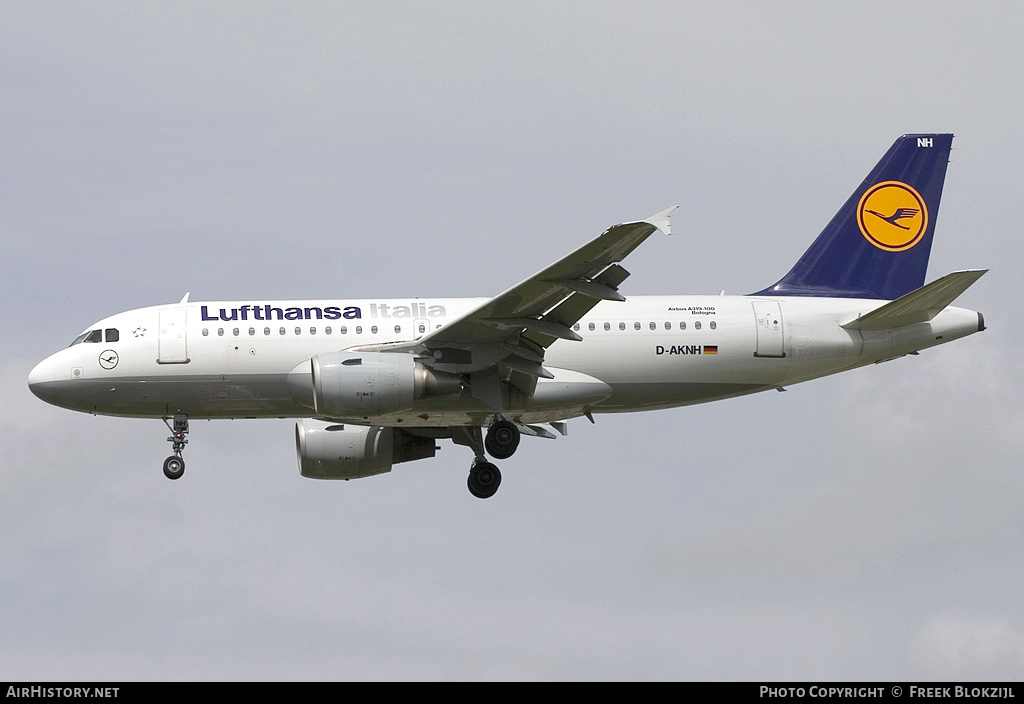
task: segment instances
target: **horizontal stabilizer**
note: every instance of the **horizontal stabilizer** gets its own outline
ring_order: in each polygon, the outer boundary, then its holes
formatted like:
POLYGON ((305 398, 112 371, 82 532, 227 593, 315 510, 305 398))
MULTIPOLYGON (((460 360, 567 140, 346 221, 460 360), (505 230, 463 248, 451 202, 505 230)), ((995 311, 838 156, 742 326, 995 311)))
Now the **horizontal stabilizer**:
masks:
POLYGON ((931 320, 984 274, 988 270, 967 270, 952 273, 896 299, 841 326, 845 329, 870 330, 883 330, 931 320))

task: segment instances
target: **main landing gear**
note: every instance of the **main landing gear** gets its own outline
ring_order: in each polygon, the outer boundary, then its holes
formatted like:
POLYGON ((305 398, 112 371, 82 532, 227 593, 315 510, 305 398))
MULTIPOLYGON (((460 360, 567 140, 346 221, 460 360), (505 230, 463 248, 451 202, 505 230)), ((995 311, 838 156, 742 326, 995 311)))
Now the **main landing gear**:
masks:
POLYGON ((513 422, 500 418, 492 423, 488 430, 485 440, 485 446, 488 453, 496 459, 506 459, 514 454, 518 446, 521 435, 517 426, 513 422))
POLYGON ((471 494, 480 499, 489 498, 495 494, 501 482, 501 474, 496 465, 477 457, 470 469, 467 485, 471 494))
POLYGON ((453 441, 473 449, 475 457, 470 469, 467 483, 470 493, 481 499, 489 498, 495 494, 501 482, 501 474, 497 466, 487 460, 484 451, 497 459, 505 459, 512 456, 517 449, 521 436, 520 431, 516 424, 498 416, 491 424, 484 439, 480 427, 461 428, 453 436, 453 441))
POLYGON ((173 454, 164 461, 163 472, 168 479, 174 480, 179 479, 183 474, 186 467, 181 453, 188 441, 187 435, 189 431, 187 414, 174 414, 173 419, 173 425, 167 418, 163 419, 172 435, 166 439, 172 443, 172 450, 173 454))

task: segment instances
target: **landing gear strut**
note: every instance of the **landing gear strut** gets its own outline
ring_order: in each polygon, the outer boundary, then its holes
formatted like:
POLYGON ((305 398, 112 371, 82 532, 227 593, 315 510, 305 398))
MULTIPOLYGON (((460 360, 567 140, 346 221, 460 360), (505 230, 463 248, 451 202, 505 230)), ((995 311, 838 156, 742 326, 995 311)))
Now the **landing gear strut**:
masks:
MULTIPOLYGON (((467 484, 470 492, 473 496, 483 499, 489 498, 495 494, 501 482, 501 474, 498 468, 485 458, 485 443, 482 436, 482 429, 478 426, 453 428, 452 440, 457 444, 463 445, 472 449, 475 457, 470 469, 467 484)), ((518 429, 511 423, 516 432, 516 442, 518 442, 518 429)))
POLYGON ((187 436, 189 431, 187 414, 174 414, 173 419, 173 427, 167 418, 163 419, 172 435, 166 439, 172 443, 172 450, 173 454, 164 461, 163 470, 166 477, 173 480, 179 479, 184 474, 185 464, 181 454, 188 441, 187 436))

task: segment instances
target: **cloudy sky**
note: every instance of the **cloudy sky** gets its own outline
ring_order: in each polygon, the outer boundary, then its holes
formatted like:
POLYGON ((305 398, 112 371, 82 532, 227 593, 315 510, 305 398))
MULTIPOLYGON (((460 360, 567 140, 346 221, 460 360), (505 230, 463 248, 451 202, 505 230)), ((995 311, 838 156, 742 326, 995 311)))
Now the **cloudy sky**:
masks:
POLYGON ((1016 679, 1024 669, 1024 518, 1021 288, 1024 163, 1021 140, 1024 9, 1017 2, 702 3, 646 2, 49 3, 0 1, 0 286, 5 334, 0 337, 0 679, 441 679, 1016 679), (757 291, 783 275, 898 134, 927 131, 956 133, 928 279, 962 268, 992 268, 958 303, 984 312, 989 331, 912 357, 773 393, 698 407, 572 422, 567 439, 524 441, 493 500, 474 500, 464 487, 470 452, 445 441, 437 458, 358 482, 316 483, 297 474, 291 421, 194 422, 183 481, 167 482, 159 467, 169 448, 162 422, 85 416, 47 406, 27 392, 30 367, 103 316, 137 307, 193 299, 494 295, 619 222, 679 205, 671 237, 654 237, 630 258, 625 294, 757 291))

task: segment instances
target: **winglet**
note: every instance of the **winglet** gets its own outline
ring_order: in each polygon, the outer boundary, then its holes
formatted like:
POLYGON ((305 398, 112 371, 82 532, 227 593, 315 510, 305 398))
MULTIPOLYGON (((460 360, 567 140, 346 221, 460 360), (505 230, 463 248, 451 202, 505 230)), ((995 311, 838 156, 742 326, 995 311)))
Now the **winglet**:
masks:
POLYGON ((665 210, 642 221, 653 226, 667 235, 671 235, 670 216, 677 210, 679 206, 673 206, 665 210))

